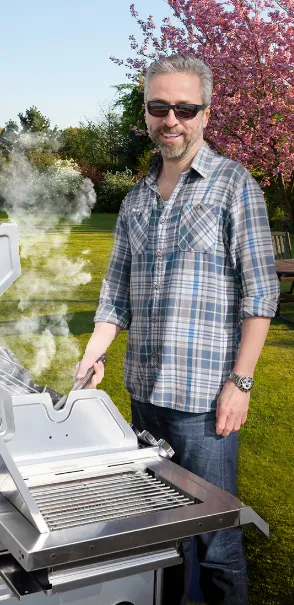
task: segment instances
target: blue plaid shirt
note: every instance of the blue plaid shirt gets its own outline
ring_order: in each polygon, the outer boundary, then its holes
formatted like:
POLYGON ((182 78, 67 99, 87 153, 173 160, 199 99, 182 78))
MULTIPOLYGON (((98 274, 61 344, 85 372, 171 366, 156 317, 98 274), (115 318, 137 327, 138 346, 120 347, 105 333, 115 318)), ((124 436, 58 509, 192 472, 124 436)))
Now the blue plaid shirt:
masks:
POLYGON ((215 409, 218 396, 233 367, 240 342, 242 319, 253 316, 274 317, 279 293, 279 285, 275 270, 271 236, 268 223, 267 211, 262 192, 250 173, 240 164, 216 154, 203 142, 188 171, 182 174, 169 200, 162 202, 156 183, 161 163, 160 159, 149 172, 128 194, 124 200, 118 217, 114 247, 107 276, 103 283, 95 321, 110 322, 128 330, 128 342, 125 364, 125 385, 133 398, 160 406, 190 412, 204 412, 215 409))

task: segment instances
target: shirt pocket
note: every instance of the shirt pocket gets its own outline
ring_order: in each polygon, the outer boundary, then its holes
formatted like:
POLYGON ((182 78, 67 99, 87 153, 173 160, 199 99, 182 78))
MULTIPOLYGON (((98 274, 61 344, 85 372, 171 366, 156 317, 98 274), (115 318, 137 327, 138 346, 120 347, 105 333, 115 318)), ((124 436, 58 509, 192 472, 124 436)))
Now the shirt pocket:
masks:
POLYGON ((214 206, 209 207, 201 204, 194 207, 191 203, 185 206, 180 219, 178 241, 178 245, 181 250, 186 251, 205 252, 214 247, 215 247, 217 238, 218 208, 214 206))
POLYGON ((150 212, 148 211, 136 208, 132 208, 130 212, 129 227, 129 237, 132 255, 140 254, 144 253, 147 248, 148 244, 148 232, 150 216, 150 212))

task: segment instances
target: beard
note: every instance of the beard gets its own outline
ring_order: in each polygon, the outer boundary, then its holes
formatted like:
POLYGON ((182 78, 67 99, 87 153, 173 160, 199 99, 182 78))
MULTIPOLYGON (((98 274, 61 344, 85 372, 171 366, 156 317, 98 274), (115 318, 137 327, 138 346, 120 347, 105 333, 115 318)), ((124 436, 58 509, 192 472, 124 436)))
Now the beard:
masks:
POLYGON ((159 136, 163 133, 177 134, 171 130, 169 132, 167 128, 160 127, 152 129, 149 126, 148 131, 149 135, 152 141, 161 152, 162 156, 166 159, 178 159, 183 158, 189 153, 191 149, 195 144, 203 135, 203 128, 202 124, 199 124, 198 130, 189 136, 185 133, 182 133, 184 138, 182 145, 178 146, 177 144, 169 143, 165 143, 163 139, 159 136))

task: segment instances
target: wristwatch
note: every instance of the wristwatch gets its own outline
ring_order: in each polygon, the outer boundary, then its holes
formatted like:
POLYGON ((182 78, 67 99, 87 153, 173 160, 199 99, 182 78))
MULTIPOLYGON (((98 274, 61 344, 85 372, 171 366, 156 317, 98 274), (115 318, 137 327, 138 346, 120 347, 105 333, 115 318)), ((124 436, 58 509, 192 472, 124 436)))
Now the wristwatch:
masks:
POLYGON ((246 392, 250 391, 254 384, 254 381, 252 377, 246 376, 242 376, 238 375, 233 372, 231 372, 228 379, 232 380, 241 391, 246 392))

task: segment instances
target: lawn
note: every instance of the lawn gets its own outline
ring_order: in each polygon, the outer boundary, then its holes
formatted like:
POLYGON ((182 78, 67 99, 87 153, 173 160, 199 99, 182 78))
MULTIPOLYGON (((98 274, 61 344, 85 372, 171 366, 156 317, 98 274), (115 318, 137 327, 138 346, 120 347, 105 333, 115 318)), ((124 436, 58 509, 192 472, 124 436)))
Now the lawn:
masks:
MULTIPOLYGON (((249 565, 250 605, 290 605, 293 601, 293 570, 291 566, 293 559, 293 438, 293 409, 292 398, 294 383, 294 325, 279 318, 273 320, 267 341, 256 370, 256 384, 253 390, 248 421, 240 434, 239 497, 270 524, 270 540, 266 539, 254 532, 246 529, 246 537, 249 565)), ((93 215, 90 220, 81 226, 74 226, 64 251, 70 258, 77 259, 85 249, 90 251, 87 257, 88 267, 92 275, 92 281, 76 289, 67 300, 69 327, 82 353, 93 329, 93 317, 103 276, 106 270, 112 243, 116 215, 93 215)), ((110 396, 126 418, 130 419, 129 397, 123 385, 123 361, 127 334, 123 332, 110 348, 106 375, 101 386, 110 396)), ((16 337, 13 329, 15 321, 20 318, 20 311, 17 307, 17 292, 14 284, 0 301, 1 310, 0 333, 28 369, 33 353, 32 346, 24 343, 16 337)), ((72 363, 62 357, 62 349, 56 359, 38 379, 40 384, 48 384, 61 392, 66 392, 72 385, 72 363)), ((294 318, 294 304, 282 304, 281 315, 294 318)), ((46 313, 47 304, 37 298, 39 313, 46 313)), ((22 262, 23 276, 26 270, 27 262, 24 258, 22 262)), ((42 258, 37 270, 42 274, 42 258)), ((54 234, 48 233, 48 242, 54 234)), ((32 286, 28 279, 28 292, 32 286)), ((56 299, 61 296, 58 290, 56 299)), ((39 340, 34 336, 35 344, 39 340)))

